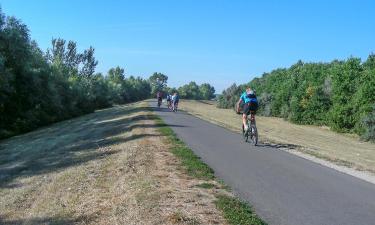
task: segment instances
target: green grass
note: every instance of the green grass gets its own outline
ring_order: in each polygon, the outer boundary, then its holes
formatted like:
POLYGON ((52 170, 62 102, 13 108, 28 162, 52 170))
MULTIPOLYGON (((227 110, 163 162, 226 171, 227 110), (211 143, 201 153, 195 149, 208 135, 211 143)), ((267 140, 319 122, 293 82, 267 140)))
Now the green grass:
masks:
POLYGON ((224 195, 219 195, 218 194, 216 202, 215 200, 216 207, 223 211, 224 217, 230 224, 235 224, 258 225, 266 225, 266 223, 259 218, 252 210, 250 206, 246 203, 236 198, 230 196, 224 195))
POLYGON ((215 187, 215 185, 210 183, 202 183, 195 186, 197 187, 206 189, 210 189, 215 187))
MULTIPOLYGON (((159 130, 161 134, 167 137, 168 141, 172 146, 171 150, 174 155, 180 159, 183 167, 190 176, 200 179, 207 180, 216 180, 228 191, 231 189, 220 180, 217 180, 214 175, 214 171, 197 156, 194 153, 183 141, 178 138, 171 128, 166 125, 159 117, 156 120, 157 125, 159 125, 159 130)), ((221 194, 216 196, 218 198, 215 202, 216 207, 223 212, 224 217, 228 222, 230 224, 236 225, 240 224, 253 225, 266 225, 252 210, 250 206, 246 203, 242 201, 237 198, 226 195, 221 194)), ((209 183, 202 183, 195 186, 202 188, 212 188, 216 185, 209 183)))
POLYGON ((179 139, 175 134, 172 129, 166 126, 162 120, 158 119, 156 124, 160 125, 159 131, 164 135, 167 136, 168 140, 173 146, 171 149, 172 153, 180 159, 183 167, 190 176, 194 177, 199 179, 210 180, 215 178, 214 172, 207 164, 203 163, 199 157, 195 155, 193 151, 188 147, 186 146, 184 142, 179 139))

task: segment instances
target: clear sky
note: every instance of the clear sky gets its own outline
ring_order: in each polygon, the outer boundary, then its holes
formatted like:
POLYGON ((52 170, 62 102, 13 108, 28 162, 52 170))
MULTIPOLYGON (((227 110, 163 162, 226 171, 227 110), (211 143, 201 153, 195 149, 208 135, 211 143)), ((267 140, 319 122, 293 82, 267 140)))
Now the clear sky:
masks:
POLYGON ((93 46, 96 50, 96 57, 99 61, 97 72, 105 72, 110 68, 118 65, 125 68, 127 75, 147 77, 154 72, 161 72, 169 76, 169 86, 179 86, 192 80, 199 84, 205 82, 211 83, 220 92, 234 82, 243 83, 279 67, 287 67, 301 59, 308 62, 327 61, 335 59, 345 59, 351 56, 361 57, 364 61, 371 52, 375 52, 375 0, 314 0, 306 1, 276 0, 272 1, 200 0, 134 0, 130 1, 110 0, 103 1, 87 0, 0 0, 3 13, 15 16, 23 21, 30 29, 32 39, 36 40, 43 51, 49 47, 52 37, 60 37, 64 39, 76 41, 81 49, 93 46))

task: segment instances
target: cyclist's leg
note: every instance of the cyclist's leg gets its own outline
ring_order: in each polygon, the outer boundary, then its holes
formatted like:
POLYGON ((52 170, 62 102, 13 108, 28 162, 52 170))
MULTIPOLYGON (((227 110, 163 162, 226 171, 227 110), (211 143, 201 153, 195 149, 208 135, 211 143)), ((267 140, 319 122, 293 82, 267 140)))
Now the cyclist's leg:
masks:
POLYGON ((245 113, 243 113, 242 118, 243 125, 245 130, 247 129, 247 114, 245 113))

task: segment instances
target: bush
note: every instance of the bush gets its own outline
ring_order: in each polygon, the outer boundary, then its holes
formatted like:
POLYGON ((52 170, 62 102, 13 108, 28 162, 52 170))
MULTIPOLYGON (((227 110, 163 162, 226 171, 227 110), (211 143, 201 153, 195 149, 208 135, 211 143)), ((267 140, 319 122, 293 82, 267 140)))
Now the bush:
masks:
POLYGON ((362 138, 366 140, 370 140, 375 142, 375 104, 373 107, 373 110, 368 116, 363 119, 363 123, 365 128, 365 131, 363 135, 362 134, 362 138))

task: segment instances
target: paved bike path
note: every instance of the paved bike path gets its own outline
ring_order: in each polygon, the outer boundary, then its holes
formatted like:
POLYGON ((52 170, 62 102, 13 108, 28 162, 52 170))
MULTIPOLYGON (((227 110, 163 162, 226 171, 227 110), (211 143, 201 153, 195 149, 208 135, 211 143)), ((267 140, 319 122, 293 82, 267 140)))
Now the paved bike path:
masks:
POLYGON ((243 142, 240 135, 190 115, 183 112, 171 113, 166 108, 156 109, 156 112, 193 151, 203 159, 210 167, 214 169, 217 176, 222 179, 243 199, 253 205, 258 215, 271 225, 375 225, 375 185, 312 162, 281 150, 265 146, 255 147, 243 142))

